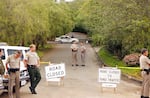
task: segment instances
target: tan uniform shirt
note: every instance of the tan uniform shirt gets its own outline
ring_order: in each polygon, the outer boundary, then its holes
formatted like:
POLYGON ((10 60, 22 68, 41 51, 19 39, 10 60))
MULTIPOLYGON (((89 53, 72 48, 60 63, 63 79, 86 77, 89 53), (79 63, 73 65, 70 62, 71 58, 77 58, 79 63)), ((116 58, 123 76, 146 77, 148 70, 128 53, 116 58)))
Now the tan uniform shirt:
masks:
POLYGON ((6 63, 9 63, 9 67, 12 68, 20 68, 20 58, 15 58, 15 57, 14 53, 13 55, 10 55, 7 60, 6 63))
POLYGON ((141 55, 140 58, 140 68, 143 69, 149 69, 150 67, 150 60, 147 56, 141 55))
POLYGON ((80 49, 81 53, 85 53, 86 51, 86 47, 85 46, 81 46, 80 49))
POLYGON ((78 45, 76 44, 72 44, 71 47, 72 50, 78 50, 78 45))
POLYGON ((26 61, 27 59, 27 64, 30 65, 38 65, 38 62, 40 58, 39 57, 37 53, 35 52, 34 52, 28 51, 30 52, 27 52, 25 59, 26 61))

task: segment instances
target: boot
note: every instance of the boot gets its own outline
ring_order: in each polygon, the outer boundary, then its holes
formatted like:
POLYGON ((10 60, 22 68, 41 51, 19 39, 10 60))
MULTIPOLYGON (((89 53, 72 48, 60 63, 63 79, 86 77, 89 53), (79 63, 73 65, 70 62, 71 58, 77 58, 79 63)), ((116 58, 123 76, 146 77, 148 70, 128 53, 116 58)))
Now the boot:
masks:
POLYGON ((144 98, 144 96, 141 96, 141 98, 144 98))
POLYGON ((142 97, 145 98, 150 98, 148 97, 142 97))

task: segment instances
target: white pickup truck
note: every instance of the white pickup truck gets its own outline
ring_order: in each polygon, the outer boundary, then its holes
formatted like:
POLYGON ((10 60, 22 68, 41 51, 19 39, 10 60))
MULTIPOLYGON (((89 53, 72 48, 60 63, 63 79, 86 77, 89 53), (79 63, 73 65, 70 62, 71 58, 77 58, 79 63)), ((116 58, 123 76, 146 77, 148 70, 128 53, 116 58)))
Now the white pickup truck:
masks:
POLYGON ((8 89, 8 76, 6 70, 6 65, 5 67, 6 61, 9 55, 13 54, 14 52, 18 50, 21 51, 22 51, 21 63, 20 68, 20 86, 22 86, 26 85, 29 81, 29 75, 27 69, 24 65, 23 60, 27 51, 29 50, 29 47, 14 46, 0 46, 0 49, 4 50, 3 51, 3 56, 1 58, 3 63, 4 64, 0 65, 0 68, 2 72, 0 72, 0 73, 5 72, 2 74, 0 74, 0 93, 4 92, 3 91, 8 89))

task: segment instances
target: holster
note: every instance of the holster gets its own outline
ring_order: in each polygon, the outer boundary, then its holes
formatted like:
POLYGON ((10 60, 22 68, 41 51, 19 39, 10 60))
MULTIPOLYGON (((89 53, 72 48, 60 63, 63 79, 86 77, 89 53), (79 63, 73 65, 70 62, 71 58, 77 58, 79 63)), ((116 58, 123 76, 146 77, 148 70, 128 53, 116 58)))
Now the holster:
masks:
POLYGON ((142 70, 145 71, 148 76, 150 72, 150 69, 146 69, 142 70))

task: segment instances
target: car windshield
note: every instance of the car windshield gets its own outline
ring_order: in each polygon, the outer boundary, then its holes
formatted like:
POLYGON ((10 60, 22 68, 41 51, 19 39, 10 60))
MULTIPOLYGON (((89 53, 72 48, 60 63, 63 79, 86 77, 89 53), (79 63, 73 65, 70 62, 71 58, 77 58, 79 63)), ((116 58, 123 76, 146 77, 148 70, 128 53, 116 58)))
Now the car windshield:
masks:
MULTIPOLYGON (((8 49, 7 52, 8 52, 8 56, 14 54, 17 50, 18 52, 18 50, 8 49)), ((21 57, 21 61, 24 59, 23 54, 21 57)), ((23 51, 19 50, 20 51, 22 52, 23 51)))
POLYGON ((65 39, 65 37, 60 37, 61 39, 65 39))

